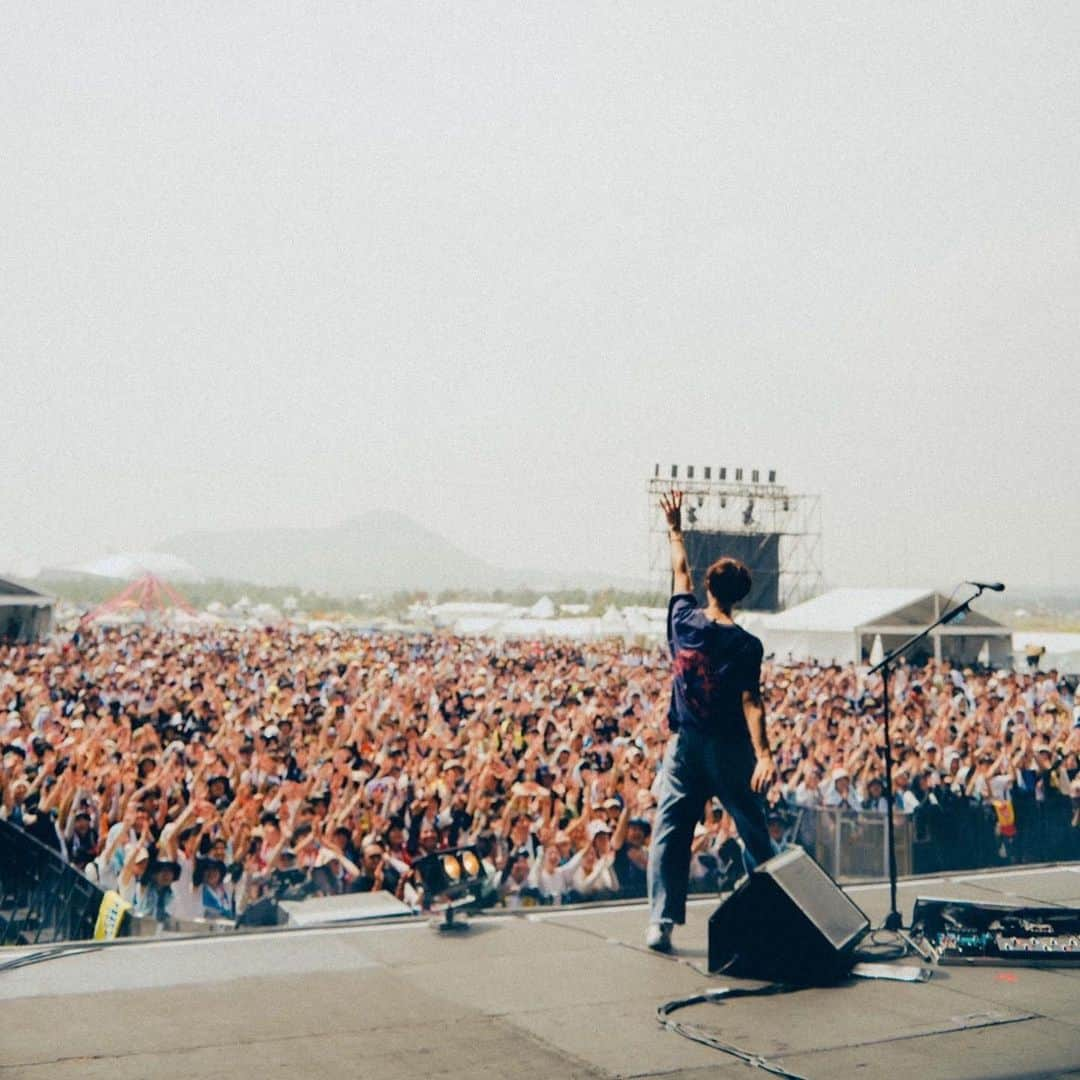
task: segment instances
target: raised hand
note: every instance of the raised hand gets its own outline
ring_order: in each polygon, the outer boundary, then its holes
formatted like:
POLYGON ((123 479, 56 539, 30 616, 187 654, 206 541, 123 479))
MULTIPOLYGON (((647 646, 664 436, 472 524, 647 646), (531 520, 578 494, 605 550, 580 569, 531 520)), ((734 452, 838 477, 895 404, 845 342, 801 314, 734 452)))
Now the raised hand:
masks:
POLYGON ((660 507, 665 516, 669 529, 676 532, 681 531, 681 509, 683 498, 683 491, 673 489, 670 493, 662 496, 660 502, 660 507))

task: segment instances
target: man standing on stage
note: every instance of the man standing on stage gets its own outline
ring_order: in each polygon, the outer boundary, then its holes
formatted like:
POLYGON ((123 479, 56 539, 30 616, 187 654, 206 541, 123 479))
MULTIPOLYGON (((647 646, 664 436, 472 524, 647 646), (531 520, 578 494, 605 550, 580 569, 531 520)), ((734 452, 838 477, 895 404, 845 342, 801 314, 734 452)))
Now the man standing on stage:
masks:
POLYGON ((749 869, 773 856, 761 794, 777 774, 766 737, 764 712, 760 692, 761 641, 733 622, 732 610, 750 592, 751 576, 746 566, 734 558, 721 558, 706 571, 707 605, 702 609, 696 602, 681 527, 682 492, 674 491, 660 500, 669 528, 674 586, 668 613, 668 638, 672 657, 673 681, 669 720, 672 734, 665 753, 660 795, 648 865, 650 924, 645 943, 658 951, 670 950, 672 926, 684 923, 692 838, 707 798, 718 796, 739 831, 749 869))

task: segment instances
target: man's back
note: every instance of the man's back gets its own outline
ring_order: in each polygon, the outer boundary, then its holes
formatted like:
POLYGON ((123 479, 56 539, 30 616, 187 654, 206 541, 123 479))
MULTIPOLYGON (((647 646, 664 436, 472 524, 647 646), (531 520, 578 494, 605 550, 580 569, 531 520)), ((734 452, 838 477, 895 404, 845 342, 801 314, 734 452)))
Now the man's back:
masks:
POLYGON ((742 707, 742 695, 745 690, 757 691, 760 679, 760 667, 763 651, 760 641, 737 624, 710 619, 689 592, 673 595, 669 604, 668 635, 673 664, 672 700, 669 718, 671 729, 693 728, 707 734, 728 738, 748 738, 742 707))

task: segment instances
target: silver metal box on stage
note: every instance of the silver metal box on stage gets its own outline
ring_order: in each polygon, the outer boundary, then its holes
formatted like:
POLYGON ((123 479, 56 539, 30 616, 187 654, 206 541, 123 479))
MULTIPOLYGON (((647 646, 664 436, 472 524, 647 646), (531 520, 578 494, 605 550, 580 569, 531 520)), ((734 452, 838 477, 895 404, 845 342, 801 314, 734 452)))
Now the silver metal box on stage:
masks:
POLYGON ((300 927, 327 925, 363 920, 405 916, 413 914, 412 909, 389 892, 380 891, 365 893, 353 893, 337 896, 313 898, 300 901, 280 901, 279 906, 279 920, 286 925, 300 927))

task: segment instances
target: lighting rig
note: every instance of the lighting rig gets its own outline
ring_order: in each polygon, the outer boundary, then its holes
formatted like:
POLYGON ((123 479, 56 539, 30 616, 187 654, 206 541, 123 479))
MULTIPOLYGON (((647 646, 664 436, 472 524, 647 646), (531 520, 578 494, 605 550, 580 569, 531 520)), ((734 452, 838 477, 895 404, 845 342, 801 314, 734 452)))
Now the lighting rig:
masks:
POLYGON ((478 849, 470 844, 440 850, 425 856, 415 863, 414 867, 420 874, 423 885, 423 905, 425 910, 442 917, 433 919, 432 926, 442 932, 468 930, 468 924, 456 918, 457 914, 481 909, 492 903, 493 883, 478 849))

